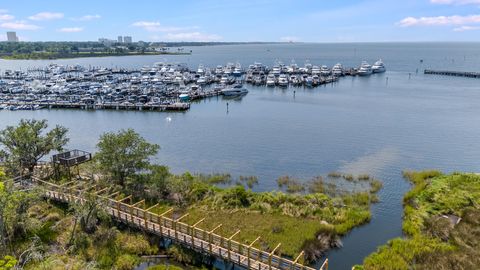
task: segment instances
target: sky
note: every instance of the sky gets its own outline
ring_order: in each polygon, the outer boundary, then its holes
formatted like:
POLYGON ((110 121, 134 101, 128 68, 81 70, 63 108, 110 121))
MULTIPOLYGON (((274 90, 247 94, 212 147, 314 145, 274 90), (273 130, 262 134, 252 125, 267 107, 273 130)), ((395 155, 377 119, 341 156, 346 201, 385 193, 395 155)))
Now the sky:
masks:
POLYGON ((6 40, 6 31, 16 31, 21 41, 92 41, 102 37, 111 39, 115 39, 120 35, 132 36, 134 41, 247 41, 277 42, 282 41, 307 42, 382 42, 449 41, 480 41, 480 0, 346 0, 342 1, 326 0, 188 0, 165 1, 161 0, 83 0, 79 1, 61 0, 1 0, 0 5, 0 40, 6 40))

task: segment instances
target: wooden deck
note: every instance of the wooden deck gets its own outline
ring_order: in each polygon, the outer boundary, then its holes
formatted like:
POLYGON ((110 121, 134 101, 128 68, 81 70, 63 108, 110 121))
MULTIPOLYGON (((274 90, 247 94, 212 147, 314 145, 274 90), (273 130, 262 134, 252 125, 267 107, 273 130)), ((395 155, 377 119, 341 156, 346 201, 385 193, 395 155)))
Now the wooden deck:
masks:
MULTIPOLYGON (((94 185, 91 184, 86 186, 78 185, 59 185, 36 178, 33 180, 45 189, 45 196, 51 199, 68 203, 84 203, 85 199, 81 197, 84 192, 89 192, 105 202, 106 210, 111 216, 120 221, 131 226, 137 227, 162 237, 168 238, 187 247, 202 253, 208 254, 248 269, 269 270, 314 270, 316 269, 299 263, 304 253, 302 252, 293 260, 279 256, 275 253, 281 245, 279 244, 272 252, 263 251, 252 246, 259 238, 248 245, 237 242, 232 238, 241 231, 239 231, 227 238, 214 233, 222 225, 220 224, 214 229, 209 231, 202 229, 197 226, 202 220, 193 225, 181 222, 182 217, 175 219, 165 216, 173 209, 170 209, 162 214, 157 214, 151 211, 157 206, 150 207, 144 210, 145 204, 144 200, 134 203, 131 200, 131 196, 120 199, 113 199, 117 192, 110 194, 108 188, 96 190, 94 185)), ((319 270, 328 270, 328 259, 326 259, 319 270)))

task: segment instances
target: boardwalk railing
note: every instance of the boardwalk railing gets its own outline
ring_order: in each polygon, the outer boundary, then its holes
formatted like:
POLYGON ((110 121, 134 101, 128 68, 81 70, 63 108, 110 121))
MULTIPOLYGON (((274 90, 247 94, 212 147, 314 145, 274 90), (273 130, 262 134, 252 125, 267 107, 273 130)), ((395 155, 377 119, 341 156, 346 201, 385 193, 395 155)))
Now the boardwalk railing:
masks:
MULTIPOLYGON (((59 185, 36 178, 32 179, 44 188, 46 197, 59 201, 69 203, 85 203, 84 192, 88 192, 93 195, 106 202, 105 210, 113 217, 118 220, 131 226, 137 227, 162 237, 165 237, 182 244, 194 250, 220 258, 248 269, 269 270, 316 270, 313 268, 302 264, 299 260, 305 254, 302 252, 293 260, 287 259, 275 254, 280 245, 270 252, 264 251, 252 246, 259 238, 248 245, 240 243, 232 239, 239 231, 227 238, 214 233, 221 225, 209 231, 196 227, 203 219, 193 225, 188 224, 180 221, 184 216, 175 219, 164 216, 173 209, 170 209, 160 215, 151 211, 158 205, 145 209, 138 206, 142 205, 145 207, 145 200, 132 204, 131 195, 118 200, 111 197, 117 196, 118 192, 107 194, 109 188, 95 190, 94 185, 78 188, 80 186, 70 183, 59 185)), ((319 269, 324 270, 328 269, 328 258, 319 269)))

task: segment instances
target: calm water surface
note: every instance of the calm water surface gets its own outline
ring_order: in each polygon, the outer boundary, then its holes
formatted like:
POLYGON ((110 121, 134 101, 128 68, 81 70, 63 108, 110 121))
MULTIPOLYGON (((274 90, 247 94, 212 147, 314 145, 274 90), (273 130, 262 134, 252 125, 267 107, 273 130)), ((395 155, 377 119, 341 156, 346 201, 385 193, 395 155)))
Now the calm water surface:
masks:
MULTIPOLYGON (((338 83, 312 89, 292 88, 282 90, 277 88, 249 87, 250 93, 241 99, 227 100, 220 97, 204 100, 192 105, 191 110, 184 113, 60 110, 18 111, 0 111, 0 128, 15 124, 22 118, 48 119, 50 124, 59 124, 70 128, 70 147, 94 151, 99 134, 124 128, 133 128, 150 141, 160 144, 162 148, 154 162, 168 165, 176 174, 186 171, 207 173, 226 172, 236 175, 258 175, 260 183, 256 190, 271 190, 276 188, 276 178, 286 174, 305 179, 335 171, 354 173, 369 173, 383 180, 384 187, 379 194, 381 202, 373 206, 373 218, 369 224, 355 229, 343 239, 344 248, 328 253, 331 269, 350 269, 353 264, 361 263, 364 257, 392 238, 401 236, 402 196, 410 186, 401 177, 402 170, 435 168, 445 171, 480 171, 480 80, 448 77, 428 76, 420 73, 425 68, 480 71, 480 43, 423 43, 373 44, 301 44, 192 47, 193 54, 188 56, 142 56, 63 60, 54 61, 60 64, 76 64, 98 66, 139 67, 161 61, 185 62, 193 68, 201 64, 212 66, 239 61, 245 66, 257 60, 270 66, 277 59, 287 64, 293 59, 301 66, 307 58, 311 63, 332 65, 340 61, 345 66, 358 66, 362 59, 372 62, 381 57, 387 65, 388 73, 364 78, 343 78, 338 83)), ((0 69, 23 69, 34 66, 44 66, 52 61, 4 61, 0 62, 0 69)))

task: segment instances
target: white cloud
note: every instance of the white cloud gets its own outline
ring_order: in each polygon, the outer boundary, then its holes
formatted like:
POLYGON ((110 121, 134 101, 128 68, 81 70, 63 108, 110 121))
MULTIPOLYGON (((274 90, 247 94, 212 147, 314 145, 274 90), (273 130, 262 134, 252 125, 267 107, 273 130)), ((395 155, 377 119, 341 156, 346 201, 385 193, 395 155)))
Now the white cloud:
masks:
POLYGON ((0 12, 0 21, 4 21, 13 20, 15 17, 13 15, 7 14, 1 14, 0 12))
POLYGON ((24 21, 16 21, 14 22, 5 22, 0 24, 0 28, 8 29, 9 30, 37 30, 42 28, 36 25, 30 24, 24 21))
POLYGON ((174 41, 190 41, 203 42, 207 42, 218 41, 222 39, 222 37, 218 35, 214 34, 209 34, 198 32, 182 32, 180 33, 169 33, 164 36, 165 40, 174 41))
POLYGON ((58 32, 71 33, 81 32, 85 29, 81 27, 64 27, 66 28, 61 28, 57 30, 58 32))
POLYGON ((98 19, 102 18, 101 17, 101 16, 97 14, 93 15, 85 15, 77 18, 73 18, 70 20, 77 21, 90 21, 98 19))
POLYGON ((60 19, 64 17, 64 15, 63 13, 47 12, 42 12, 38 13, 27 18, 31 19, 29 20, 40 21, 49 20, 60 19))
POLYGON ((280 41, 285 42, 298 42, 300 39, 298 37, 292 36, 283 36, 285 37, 281 37, 280 40, 280 41))
POLYGON ((480 4, 480 0, 430 0, 431 3, 436 4, 441 4, 458 5, 475 4, 480 4))
POLYGON ((453 31, 458 32, 462 32, 476 30, 480 30, 480 26, 463 26, 455 28, 454 27, 453 31))
POLYGON ((439 26, 456 25, 460 25, 476 23, 480 23, 480 15, 475 15, 461 16, 456 15, 452 16, 448 16, 426 17, 418 17, 420 18, 410 17, 405 18, 396 24, 401 27, 420 26, 439 26))
POLYGON ((139 21, 133 23, 132 26, 139 27, 145 29, 146 31, 153 32, 173 32, 184 31, 190 29, 195 29, 199 27, 181 27, 167 26, 163 26, 160 22, 146 21, 139 21))

